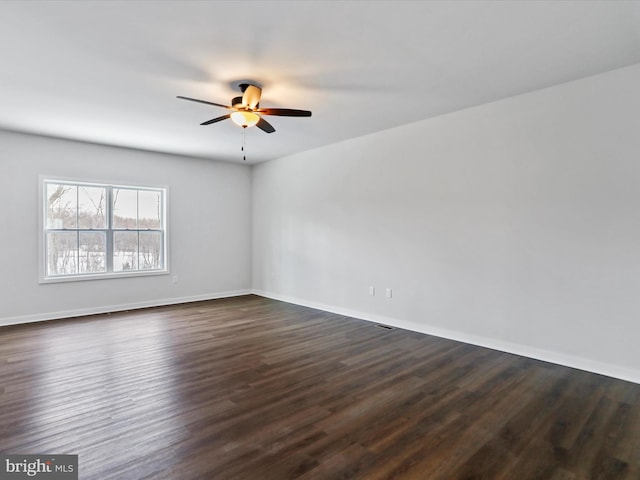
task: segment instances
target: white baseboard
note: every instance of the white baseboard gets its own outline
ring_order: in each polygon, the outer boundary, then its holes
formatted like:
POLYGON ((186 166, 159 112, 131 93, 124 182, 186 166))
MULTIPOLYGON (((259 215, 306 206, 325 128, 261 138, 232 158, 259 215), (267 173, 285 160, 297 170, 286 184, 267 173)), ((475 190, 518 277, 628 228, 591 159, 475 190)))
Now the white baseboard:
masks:
POLYGON ((640 370, 570 355, 488 337, 479 336, 458 331, 450 330, 414 322, 381 316, 374 314, 347 309, 340 307, 254 289, 251 293, 273 299, 368 321, 382 324, 461 342, 552 363, 640 384, 640 370))
POLYGON ((30 315, 0 318, 0 326, 4 326, 20 324, 90 315, 154 307, 208 300, 238 296, 251 294, 252 290, 239 290, 232 291, 164 299, 157 299, 133 303, 95 307, 54 312, 41 313, 30 315))

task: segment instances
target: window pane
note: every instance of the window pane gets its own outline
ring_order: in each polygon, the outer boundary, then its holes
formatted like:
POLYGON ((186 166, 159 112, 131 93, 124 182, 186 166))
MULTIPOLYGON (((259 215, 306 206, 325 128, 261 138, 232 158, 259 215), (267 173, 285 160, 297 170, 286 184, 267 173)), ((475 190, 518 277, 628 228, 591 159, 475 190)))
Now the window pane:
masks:
POLYGON ((97 273, 106 271, 106 236, 105 232, 79 232, 79 273, 97 273))
POLYGON ((161 253, 162 249, 162 237, 161 232, 155 232, 141 231, 139 234, 139 266, 140 270, 156 269, 160 269, 163 267, 162 262, 163 261, 161 253))
POLYGON ((47 183, 47 227, 52 229, 77 228, 77 186, 71 185, 47 183))
POLYGON ((122 229, 137 229, 137 190, 129 189, 113 188, 113 228, 122 229))
POLYGON ((161 209, 162 203, 161 191, 154 191, 140 190, 138 193, 138 204, 139 228, 141 229, 146 228, 157 229, 161 228, 161 217, 162 213, 161 209))
POLYGON ((48 257, 47 261, 48 269, 48 275, 52 276, 57 275, 74 274, 78 273, 77 263, 78 245, 77 246, 78 237, 76 232, 49 232, 47 235, 47 249, 48 257))
POLYGON ((113 265, 114 271, 121 271, 138 270, 138 232, 117 231, 113 233, 114 244, 113 265))
POLYGON ((78 227, 85 229, 102 229, 106 228, 106 189, 102 187, 79 186, 78 193, 78 227))

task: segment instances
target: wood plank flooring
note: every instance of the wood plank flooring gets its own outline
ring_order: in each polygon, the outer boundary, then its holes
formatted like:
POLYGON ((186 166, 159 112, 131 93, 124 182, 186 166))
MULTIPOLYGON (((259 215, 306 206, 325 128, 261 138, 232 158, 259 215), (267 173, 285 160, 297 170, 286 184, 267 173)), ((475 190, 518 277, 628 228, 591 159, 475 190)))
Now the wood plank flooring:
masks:
POLYGON ((388 330, 363 321, 254 296, 236 298, 0 328, 0 449, 1 453, 78 454, 81 480, 190 480, 194 479, 251 480, 313 479, 526 480, 640 479, 640 385, 404 330, 388 330))

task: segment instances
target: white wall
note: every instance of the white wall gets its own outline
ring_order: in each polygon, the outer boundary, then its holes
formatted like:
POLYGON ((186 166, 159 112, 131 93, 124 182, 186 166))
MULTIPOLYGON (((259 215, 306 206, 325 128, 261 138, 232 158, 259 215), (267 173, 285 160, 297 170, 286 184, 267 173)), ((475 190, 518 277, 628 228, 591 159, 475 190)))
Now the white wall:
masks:
POLYGON ((136 307, 218 297, 248 292, 251 286, 251 171, 247 166, 81 143, 0 131, 0 218, 2 223, 0 241, 0 325, 136 307), (170 275, 96 280, 42 285, 38 283, 38 175, 47 175, 107 183, 169 186, 170 275), (178 283, 172 284, 173 275, 178 275, 178 283))
POLYGON ((255 291, 265 295, 578 367, 640 382, 640 131, 640 66, 635 66, 371 135, 255 166, 253 182, 253 283, 255 291), (384 288, 393 287, 393 299, 384 298, 384 288), (368 286, 376 286, 376 296, 368 296, 368 286))

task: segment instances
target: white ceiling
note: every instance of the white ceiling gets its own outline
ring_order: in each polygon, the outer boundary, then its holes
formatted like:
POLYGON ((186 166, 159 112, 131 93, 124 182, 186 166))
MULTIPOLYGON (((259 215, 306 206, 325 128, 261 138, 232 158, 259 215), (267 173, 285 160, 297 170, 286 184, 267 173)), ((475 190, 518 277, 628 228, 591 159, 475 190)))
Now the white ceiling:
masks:
POLYGON ((251 80, 263 86, 262 106, 313 110, 312 118, 267 117, 277 131, 269 135, 255 128, 246 130, 247 163, 260 162, 640 62, 640 1, 343 1, 255 2, 193 1, 57 1, 5 1, 0 2, 0 128, 120 146, 237 162, 241 162, 242 129, 227 121, 203 127, 198 124, 227 112, 220 108, 176 99, 177 94, 225 104, 241 92, 234 88, 243 80, 251 80))

